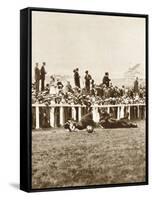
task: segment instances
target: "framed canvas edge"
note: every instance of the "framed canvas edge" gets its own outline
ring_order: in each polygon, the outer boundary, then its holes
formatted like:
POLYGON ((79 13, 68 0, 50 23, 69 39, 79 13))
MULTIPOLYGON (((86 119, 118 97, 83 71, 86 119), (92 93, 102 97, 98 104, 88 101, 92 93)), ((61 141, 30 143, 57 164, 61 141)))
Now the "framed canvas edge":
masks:
POLYGON ((31 170, 29 157, 30 155, 30 150, 29 152, 30 146, 30 140, 29 138, 30 134, 28 122, 29 122, 28 110, 29 106, 28 91, 29 84, 28 75, 29 66, 28 49, 29 41, 28 14, 27 9, 25 9, 20 11, 20 189, 26 191, 30 190, 30 177, 29 173, 31 170))
MULTIPOLYGON (((76 10, 66 9, 48 8, 32 7, 28 7, 20 10, 20 14, 22 11, 26 11, 28 16, 28 20, 27 28, 28 26, 27 37, 27 41, 28 51, 26 55, 27 55, 27 65, 24 67, 27 67, 27 75, 26 73, 25 77, 27 80, 27 88, 28 86, 27 95, 27 141, 28 139, 26 149, 29 155, 27 159, 28 165, 27 175, 28 177, 28 186, 24 187, 20 185, 20 189, 27 192, 37 192, 67 190, 91 189, 100 188, 118 187, 131 186, 137 186, 148 185, 149 183, 149 156, 148 158, 149 152, 149 144, 148 140, 149 128, 148 129, 149 123, 149 118, 148 111, 149 111, 148 107, 149 81, 148 73, 149 61, 148 62, 149 56, 149 15, 147 14, 122 13, 114 12, 91 11, 89 10, 76 10), (110 184, 93 185, 79 186, 58 187, 46 188, 40 188, 36 189, 32 188, 32 136, 31 115, 32 106, 31 101, 31 94, 32 70, 32 52, 32 18, 32 11, 53 12, 61 13, 78 14, 102 15, 112 16, 133 17, 141 18, 145 18, 145 46, 146 44, 145 53, 145 66, 146 76, 145 74, 146 82, 146 135, 145 133, 146 140, 145 138, 146 144, 146 154, 145 181, 143 182, 122 183, 110 184)), ((20 140, 22 136, 22 134, 21 134, 23 127, 20 126, 20 140)), ((22 43, 20 40, 20 44, 22 43)), ((20 97, 21 99, 21 95, 20 93, 20 97)), ((20 116, 21 118, 21 114, 20 112, 20 116)), ((21 163, 20 161, 20 165, 21 167, 21 163)), ((21 154, 19 155, 22 155, 22 151, 21 154)), ((20 64, 21 66, 21 61, 20 64)))

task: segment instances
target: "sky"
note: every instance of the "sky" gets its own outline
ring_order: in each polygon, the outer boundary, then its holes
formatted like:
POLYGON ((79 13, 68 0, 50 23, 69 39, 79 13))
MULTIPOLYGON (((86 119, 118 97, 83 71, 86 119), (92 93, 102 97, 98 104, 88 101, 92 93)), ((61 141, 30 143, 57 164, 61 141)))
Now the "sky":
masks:
POLYGON ((101 15, 92 15, 60 13, 49 12, 32 11, 32 68, 34 69, 36 61, 38 62, 40 67, 45 60, 46 66, 47 76, 54 74, 73 76, 73 69, 78 66, 82 80, 83 78, 85 70, 88 70, 96 82, 101 82, 105 72, 109 72, 111 79, 120 78, 124 78, 124 73, 131 67, 137 64, 140 64, 141 77, 145 75, 145 18, 111 16, 101 15))

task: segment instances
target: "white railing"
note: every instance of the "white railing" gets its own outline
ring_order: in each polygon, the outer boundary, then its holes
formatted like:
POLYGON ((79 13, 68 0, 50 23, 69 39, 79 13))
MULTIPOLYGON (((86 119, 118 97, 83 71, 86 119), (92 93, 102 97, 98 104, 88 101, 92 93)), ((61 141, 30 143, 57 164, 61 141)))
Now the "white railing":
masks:
MULTIPOLYGON (((71 108, 71 117, 75 120, 81 120, 82 114, 82 109, 87 107, 84 105, 85 106, 79 105, 60 104, 52 104, 48 106, 47 106, 44 104, 39 104, 35 103, 37 104, 32 104, 32 108, 35 108, 35 116, 36 120, 35 124, 35 128, 38 129, 40 128, 40 108, 48 108, 49 114, 49 118, 50 125, 51 127, 55 127, 55 108, 59 108, 59 122, 60 126, 63 126, 65 122, 64 110, 68 108, 71 108)), ((110 113, 110 109, 115 107, 117 116, 115 117, 118 119, 122 118, 125 116, 125 112, 128 112, 129 114, 129 119, 131 119, 131 107, 137 108, 136 109, 137 113, 136 118, 139 119, 142 111, 143 118, 145 118, 146 114, 145 104, 119 104, 115 105, 92 105, 93 118, 95 122, 98 122, 99 120, 99 115, 98 108, 103 108, 107 109, 107 112, 110 113)))

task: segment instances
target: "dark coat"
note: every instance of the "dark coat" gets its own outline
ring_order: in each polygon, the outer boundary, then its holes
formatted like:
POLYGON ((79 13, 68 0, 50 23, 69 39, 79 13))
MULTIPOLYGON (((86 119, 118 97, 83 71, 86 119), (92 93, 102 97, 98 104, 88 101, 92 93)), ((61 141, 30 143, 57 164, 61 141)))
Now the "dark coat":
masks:
POLYGON ((91 76, 90 74, 86 74, 85 77, 85 83, 90 85, 90 81, 92 77, 91 76))
POLYGON ((40 71, 38 67, 35 67, 35 81, 39 81, 40 79, 40 71))
POLYGON ((104 76, 103 79, 103 84, 104 84, 108 87, 109 87, 109 83, 111 80, 111 78, 110 80, 108 76, 104 76))
POLYGON ((84 78, 85 78, 85 86, 88 92, 90 89, 90 81, 92 78, 90 74, 86 74, 84 78))
POLYGON ((75 87, 76 86, 80 88, 80 77, 78 72, 76 71, 74 74, 75 87))
POLYGON ((139 90, 138 85, 138 80, 135 80, 134 85, 134 92, 137 93, 138 93, 139 90))
POLYGON ((46 72, 44 66, 42 66, 41 69, 41 79, 45 80, 45 76, 46 72))

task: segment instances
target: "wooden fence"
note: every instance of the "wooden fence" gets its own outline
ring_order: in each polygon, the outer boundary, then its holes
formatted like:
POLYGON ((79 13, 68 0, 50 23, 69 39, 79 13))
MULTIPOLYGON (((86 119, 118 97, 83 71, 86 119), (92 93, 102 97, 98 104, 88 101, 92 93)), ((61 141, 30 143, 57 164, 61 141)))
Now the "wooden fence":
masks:
MULTIPOLYGON (((81 117, 87 113, 88 112, 86 106, 77 105, 61 104, 55 104, 47 106, 43 104, 32 104, 32 128, 35 129, 43 128, 48 127, 56 127, 63 126, 66 121, 71 118, 72 118, 77 121, 81 120, 81 117)), ((146 113, 145 104, 120 104, 118 105, 94 105, 90 107, 92 107, 93 117, 94 121, 97 122, 99 121, 99 109, 106 109, 107 113, 112 113, 115 118, 118 119, 123 118, 128 111, 129 115, 129 119, 134 120, 141 119, 145 119, 146 113)))

